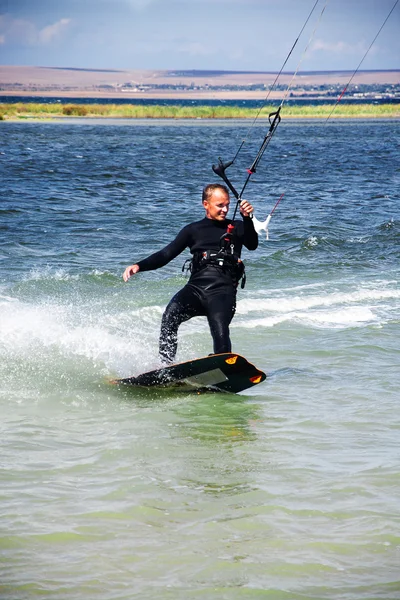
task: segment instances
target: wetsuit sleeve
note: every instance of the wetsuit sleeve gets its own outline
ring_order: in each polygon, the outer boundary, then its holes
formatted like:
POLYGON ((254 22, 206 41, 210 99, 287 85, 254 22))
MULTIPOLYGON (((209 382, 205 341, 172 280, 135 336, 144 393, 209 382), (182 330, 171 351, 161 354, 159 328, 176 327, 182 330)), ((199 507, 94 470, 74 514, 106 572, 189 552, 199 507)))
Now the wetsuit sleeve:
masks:
POLYGON ((249 250, 256 250, 258 246, 258 235, 254 228, 253 218, 249 217, 243 217, 243 224, 244 232, 243 243, 245 247, 249 250))
POLYGON ((179 255, 189 244, 190 236, 190 230, 189 226, 185 226, 173 241, 161 250, 153 254, 147 258, 137 263, 139 267, 140 271, 146 271, 158 269, 164 266, 179 255))

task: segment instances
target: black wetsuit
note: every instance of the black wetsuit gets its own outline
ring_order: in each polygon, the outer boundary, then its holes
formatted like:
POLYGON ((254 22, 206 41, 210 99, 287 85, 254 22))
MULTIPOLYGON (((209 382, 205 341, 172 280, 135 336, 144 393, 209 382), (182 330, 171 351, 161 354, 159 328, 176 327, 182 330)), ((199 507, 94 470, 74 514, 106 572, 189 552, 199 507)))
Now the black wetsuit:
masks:
POLYGON ((214 344, 214 353, 231 352, 229 325, 234 315, 236 307, 236 293, 238 282, 237 261, 240 257, 243 244, 248 250, 256 250, 258 243, 258 237, 251 218, 243 216, 243 220, 235 220, 233 233, 228 245, 228 252, 233 259, 230 264, 227 260, 222 267, 213 259, 203 260, 203 253, 221 256, 221 237, 227 230, 227 226, 233 222, 228 219, 221 221, 205 218, 184 227, 169 245, 147 258, 137 263, 141 271, 158 269, 177 257, 187 247, 193 255, 191 276, 188 282, 171 300, 162 317, 160 340, 160 356, 162 361, 168 363, 173 362, 177 348, 177 334, 180 324, 196 316, 207 316, 214 344))

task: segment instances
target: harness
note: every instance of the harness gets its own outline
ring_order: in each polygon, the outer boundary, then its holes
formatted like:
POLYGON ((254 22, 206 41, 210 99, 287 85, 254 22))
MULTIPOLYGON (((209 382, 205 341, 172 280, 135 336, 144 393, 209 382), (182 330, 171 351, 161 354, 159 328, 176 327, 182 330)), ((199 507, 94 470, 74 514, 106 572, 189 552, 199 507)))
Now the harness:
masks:
POLYGON ((187 259, 182 267, 182 271, 188 271, 192 274, 197 273, 208 266, 216 267, 230 274, 236 286, 240 283, 242 290, 245 286, 246 281, 245 266, 241 259, 233 253, 233 244, 229 249, 229 250, 222 248, 217 252, 209 251, 199 251, 194 253, 192 259, 187 259))

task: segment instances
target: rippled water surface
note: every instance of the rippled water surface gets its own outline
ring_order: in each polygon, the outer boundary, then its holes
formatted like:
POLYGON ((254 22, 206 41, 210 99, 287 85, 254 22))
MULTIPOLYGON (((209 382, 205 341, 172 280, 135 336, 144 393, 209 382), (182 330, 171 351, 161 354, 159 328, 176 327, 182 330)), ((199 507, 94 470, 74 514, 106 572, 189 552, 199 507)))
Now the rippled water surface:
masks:
MULTIPOLYGON (((249 127, 241 122, 119 122, 1 123, 0 151, 0 430, 0 598, 24 600, 45 597, 59 600, 170 599, 394 599, 400 597, 399 468, 400 332, 399 243, 399 121, 289 122, 283 120, 246 192, 263 221, 282 193, 286 192, 271 221, 268 242, 262 233, 258 251, 244 253, 248 277, 231 330, 234 348, 269 374, 266 382, 245 394, 188 394, 119 390, 107 383, 111 377, 134 375, 157 365, 157 344, 161 313, 173 293, 186 283, 181 271, 186 253, 159 271, 141 274, 124 284, 120 276, 126 266, 170 242, 184 224, 202 217, 201 186, 216 179, 210 167, 220 157, 231 159, 249 127)), ((178 358, 183 360, 212 352, 206 320, 199 318, 181 326, 178 358)), ((230 175, 239 188, 267 129, 255 127, 230 175)))

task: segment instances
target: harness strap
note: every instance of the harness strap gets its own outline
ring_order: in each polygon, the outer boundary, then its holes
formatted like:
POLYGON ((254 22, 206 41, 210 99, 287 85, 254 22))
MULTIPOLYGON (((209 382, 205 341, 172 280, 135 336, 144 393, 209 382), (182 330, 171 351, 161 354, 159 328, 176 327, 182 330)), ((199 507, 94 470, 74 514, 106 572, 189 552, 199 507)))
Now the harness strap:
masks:
MULTIPOLYGON (((229 272, 233 277, 237 286, 241 281, 241 288, 243 289, 246 281, 245 266, 241 259, 237 256, 223 249, 217 252, 208 251, 200 252, 195 252, 187 269, 190 273, 195 273, 210 265, 220 268, 229 272)), ((182 271, 185 268, 188 261, 185 261, 182 271)))

